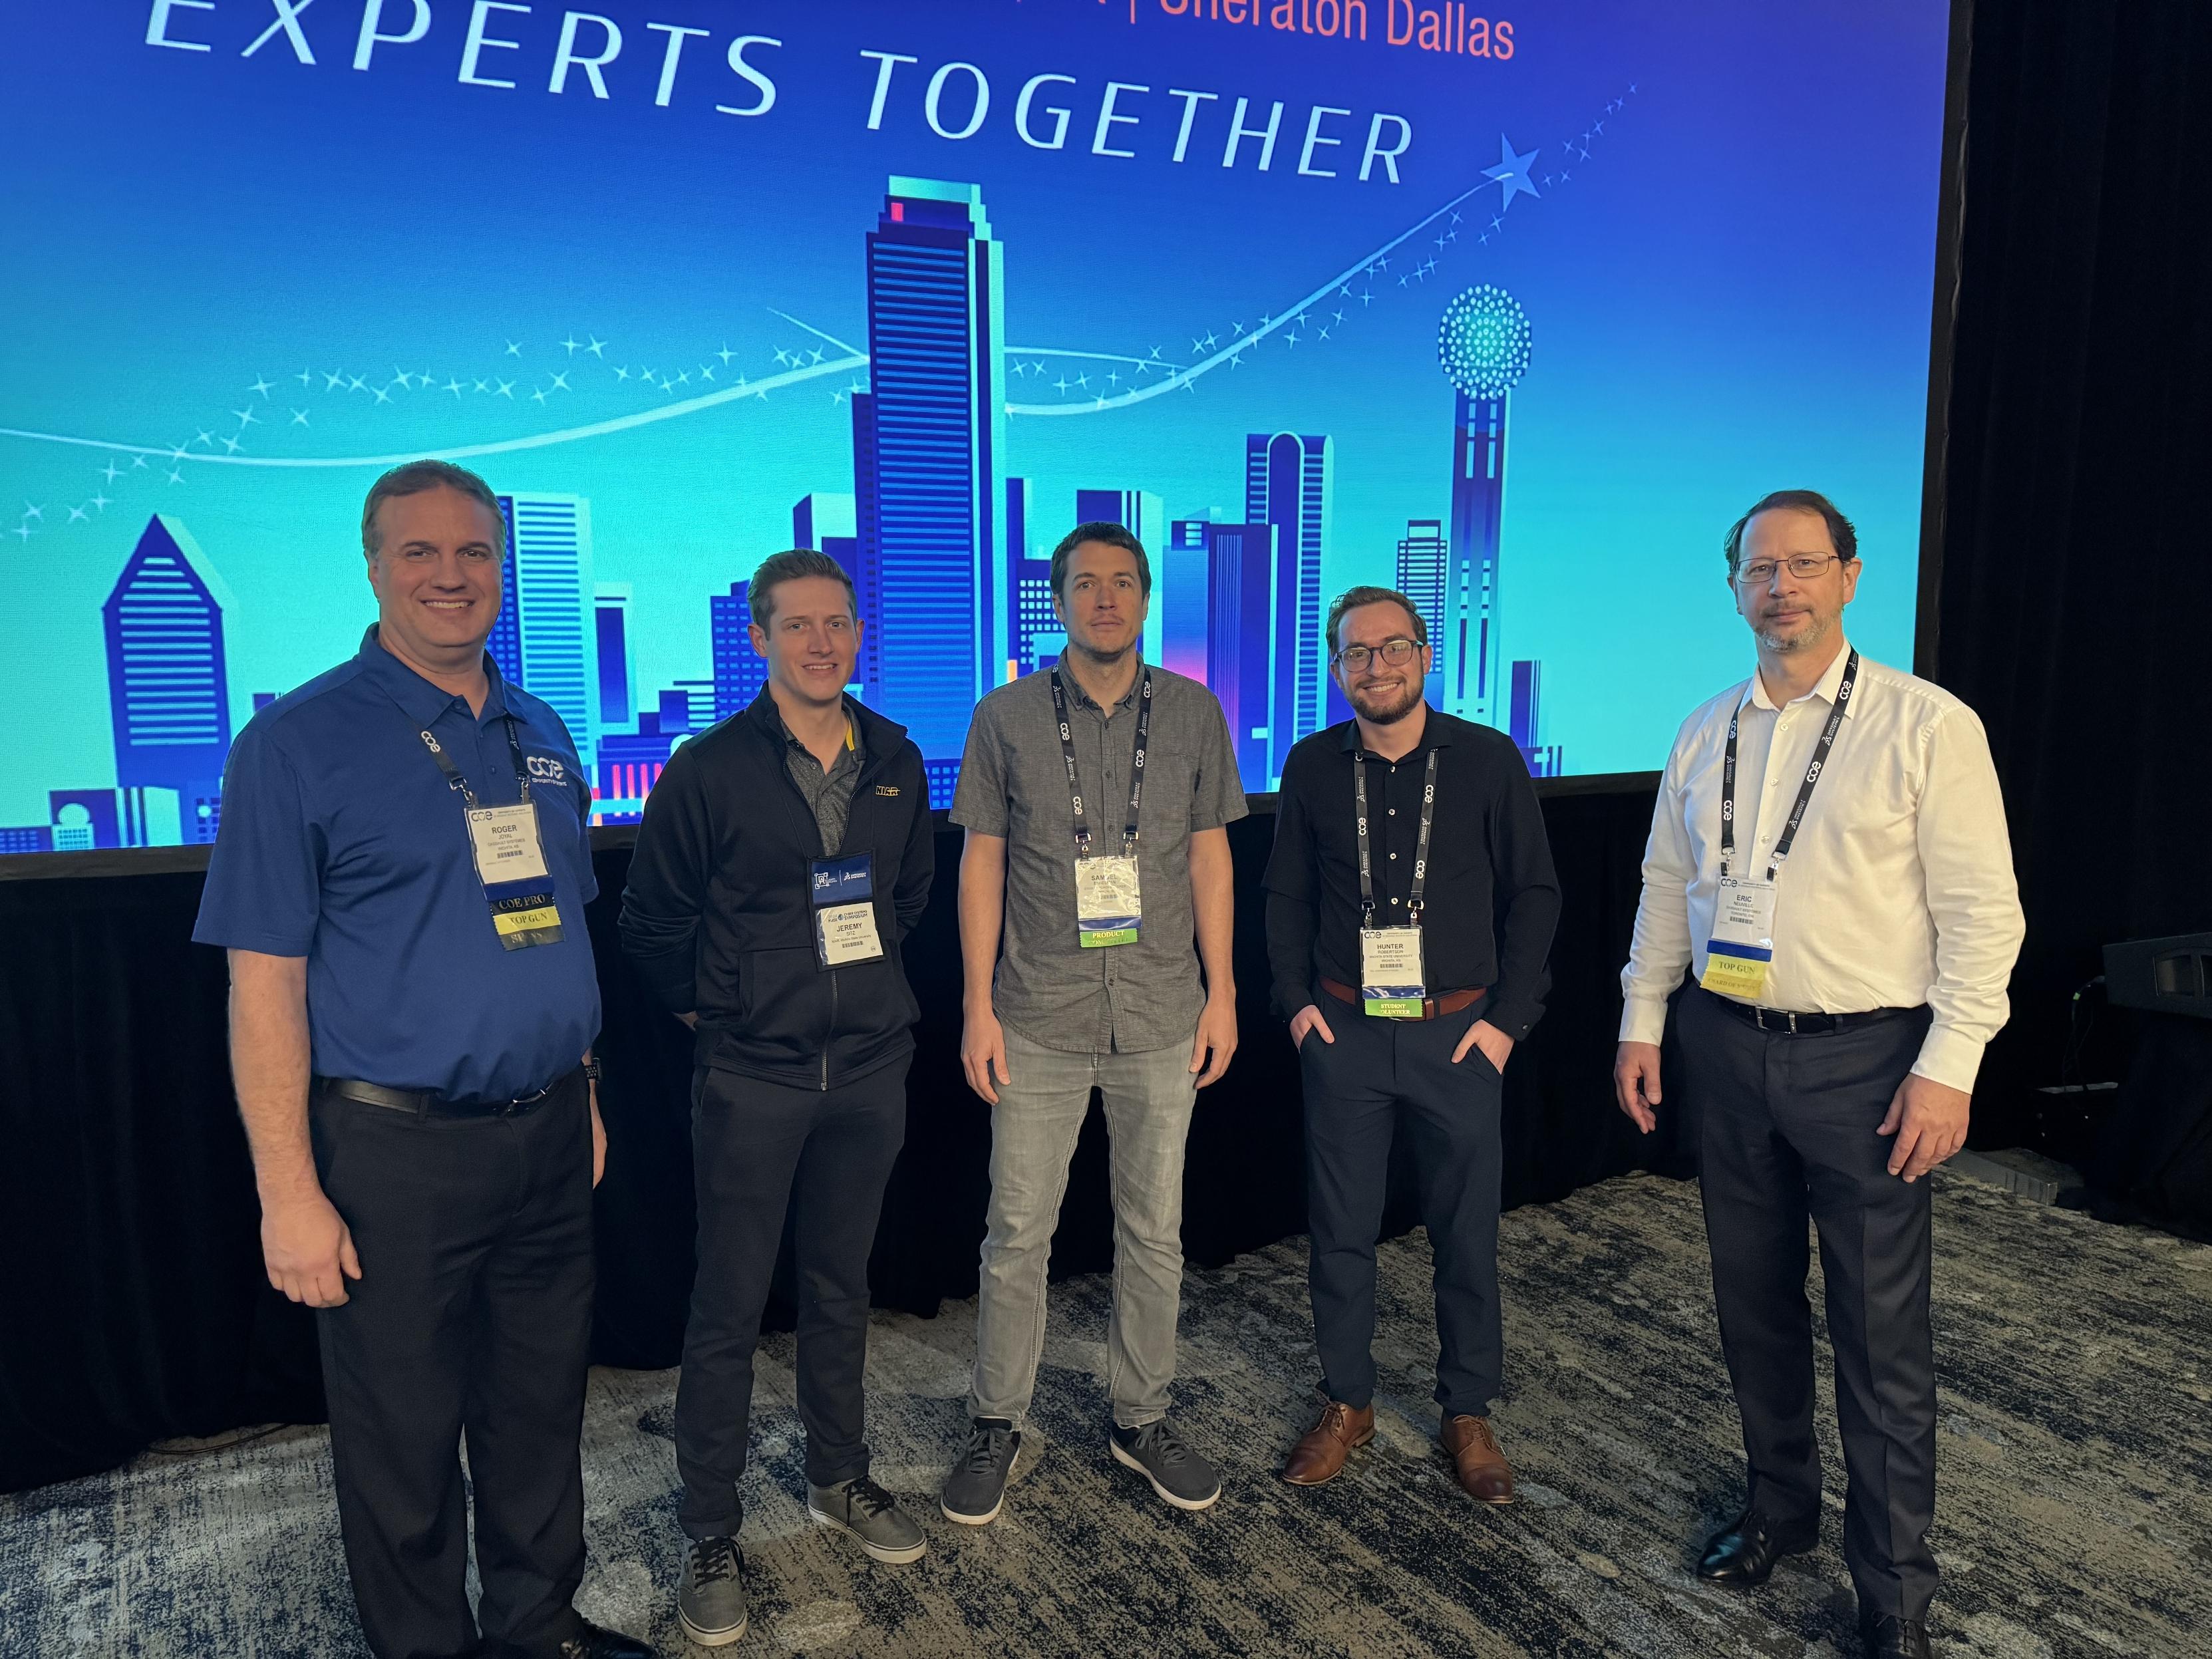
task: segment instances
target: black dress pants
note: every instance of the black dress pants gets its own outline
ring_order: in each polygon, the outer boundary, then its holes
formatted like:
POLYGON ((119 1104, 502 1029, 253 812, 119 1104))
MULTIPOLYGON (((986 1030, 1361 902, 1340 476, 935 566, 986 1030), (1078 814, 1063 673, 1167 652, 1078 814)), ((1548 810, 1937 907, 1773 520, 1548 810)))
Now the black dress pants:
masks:
POLYGON ((1931 1018, 1925 1008, 1827 1036, 1760 1030, 1726 1011, 1711 994, 1693 988, 1681 998, 1680 1014, 1689 1089, 1703 1114, 1701 1184, 1723 1344, 1742 1421, 1753 1506, 1786 1528, 1818 1523, 1822 1477, 1814 1428, 1814 1356, 1807 1280, 1808 1216, 1819 1237, 1847 1479, 1844 1548, 1863 1611, 1923 1620, 1937 1585, 1937 1567, 1928 1541, 1935 1506, 1936 1401, 1930 1321, 1931 1188, 1924 1177, 1909 1185, 1887 1170, 1894 1141, 1876 1131, 1917 1054, 1931 1018))
POLYGON ((1335 1036, 1333 1044, 1311 1030, 1298 1047, 1304 1094, 1310 1236, 1310 1285, 1324 1389, 1329 1398, 1360 1408, 1371 1404, 1376 1377, 1370 1349, 1376 1321, 1376 1249, 1386 1202, 1392 1141, 1401 1125, 1412 1145, 1419 1172, 1421 1212, 1434 1256, 1435 1312, 1440 1346, 1435 1396, 1445 1415, 1486 1415, 1502 1380, 1502 1329, 1497 1273, 1497 1237, 1502 1176, 1502 1079, 1478 1047, 1454 1065, 1452 1050, 1488 1006, 1486 1000, 1457 1014, 1422 1022, 1373 1018, 1316 988, 1313 997, 1335 1036))
POLYGON ((318 1315, 338 1508, 349 1574, 363 1631, 376 1659, 453 1659, 475 1654, 542 1659, 580 1627, 570 1603, 585 1567, 580 1443, 594 1280, 588 1087, 579 1071, 526 1115, 459 1119, 419 1115, 317 1091, 310 1130, 322 1187, 351 1231, 363 1278, 348 1282, 349 1301, 318 1315), (459 1448, 465 1440, 474 1496, 475 1547, 483 1594, 472 1619, 465 1588, 468 1532, 459 1448))
POLYGON ((908 1057, 826 1091, 783 1086, 706 1067, 695 1074, 694 1144, 697 1217, 697 1268, 677 1397, 675 1427, 683 1493, 679 1524, 692 1539, 738 1534, 744 1514, 738 1488, 748 1459, 755 1350, 789 1210, 793 1215, 798 1307, 796 1382, 809 1481, 825 1487, 867 1474, 863 1382, 870 1302, 867 1268, 887 1179, 904 1140, 908 1057))

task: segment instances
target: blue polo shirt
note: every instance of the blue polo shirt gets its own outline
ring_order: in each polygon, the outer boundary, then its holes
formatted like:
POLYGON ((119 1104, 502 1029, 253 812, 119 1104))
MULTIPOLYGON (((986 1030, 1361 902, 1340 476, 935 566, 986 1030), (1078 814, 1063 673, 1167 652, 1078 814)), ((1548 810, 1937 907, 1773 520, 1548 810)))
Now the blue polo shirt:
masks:
POLYGON ((313 1072, 463 1098, 526 1096, 574 1069, 598 1031, 601 1008, 583 910, 597 892, 588 848, 589 788, 564 723, 545 702, 504 683, 487 656, 489 693, 479 715, 461 698, 431 684, 382 647, 372 625, 356 657, 265 707, 240 733, 227 761, 220 827, 193 937, 197 942, 305 959, 313 1072), (461 794, 450 787, 418 733, 432 732, 483 805, 514 805, 520 798, 505 720, 514 715, 564 936, 558 943, 512 951, 501 948, 474 861, 461 794))

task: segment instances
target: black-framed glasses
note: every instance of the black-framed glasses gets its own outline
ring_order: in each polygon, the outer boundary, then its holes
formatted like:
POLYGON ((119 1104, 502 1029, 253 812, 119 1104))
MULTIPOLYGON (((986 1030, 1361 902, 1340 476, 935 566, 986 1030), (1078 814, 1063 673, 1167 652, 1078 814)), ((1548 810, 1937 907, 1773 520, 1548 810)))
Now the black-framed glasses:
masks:
POLYGON ((1413 639, 1395 635, 1376 647, 1360 645, 1347 646, 1332 655, 1331 662, 1340 664, 1349 672, 1356 674, 1364 671, 1376 655, 1388 665, 1401 666, 1412 660, 1420 647, 1413 639))
POLYGON ((1794 556, 1782 561, 1762 560, 1742 565, 1735 572, 1735 580, 1742 585, 1754 586, 1771 582, 1778 568, 1786 567, 1791 575, 1800 580, 1811 580, 1821 575, 1829 563, 1841 562, 1842 556, 1832 553, 1826 556, 1794 556))

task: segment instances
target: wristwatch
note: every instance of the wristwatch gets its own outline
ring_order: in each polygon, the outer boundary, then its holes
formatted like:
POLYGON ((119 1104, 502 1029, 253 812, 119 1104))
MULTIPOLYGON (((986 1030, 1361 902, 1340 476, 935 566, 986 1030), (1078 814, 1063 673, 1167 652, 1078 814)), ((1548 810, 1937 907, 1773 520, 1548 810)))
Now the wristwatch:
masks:
POLYGON ((599 1061, 592 1059, 586 1059, 581 1063, 581 1068, 587 1079, 595 1084, 602 1079, 602 1068, 599 1061))

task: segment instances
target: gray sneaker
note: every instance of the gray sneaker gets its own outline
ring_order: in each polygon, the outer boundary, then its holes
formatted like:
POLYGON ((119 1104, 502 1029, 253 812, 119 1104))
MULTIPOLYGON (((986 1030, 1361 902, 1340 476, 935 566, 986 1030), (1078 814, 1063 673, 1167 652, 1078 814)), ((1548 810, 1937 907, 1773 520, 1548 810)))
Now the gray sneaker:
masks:
POLYGON ((1133 1429, 1114 1427, 1109 1446, 1115 1460, 1144 1474, 1162 1500, 1182 1510, 1195 1511, 1208 1509, 1218 1500, 1221 1492, 1218 1478, 1212 1466, 1185 1443, 1164 1418, 1133 1429))
POLYGON ((678 1596, 678 1618, 688 1638, 702 1646, 717 1647, 736 1643, 746 1633, 748 1610, 743 1579, 743 1558, 735 1537, 723 1535, 692 1540, 678 1596))
POLYGON ((900 1508, 896 1498, 865 1474, 828 1488, 808 1484, 808 1511, 816 1521, 853 1534, 868 1557, 890 1564, 908 1564, 923 1556, 927 1546, 919 1524, 900 1508))
POLYGON ((1006 1419, 974 1419, 970 1437, 947 1477, 942 1492, 941 1510, 947 1519, 963 1525, 980 1526, 993 1522, 1000 1513, 1022 1437, 1006 1419))

